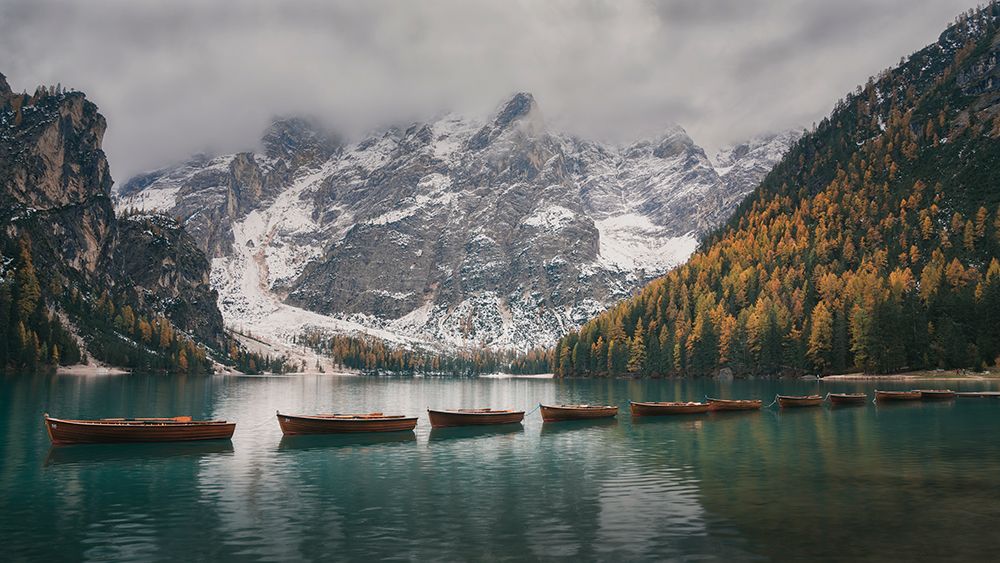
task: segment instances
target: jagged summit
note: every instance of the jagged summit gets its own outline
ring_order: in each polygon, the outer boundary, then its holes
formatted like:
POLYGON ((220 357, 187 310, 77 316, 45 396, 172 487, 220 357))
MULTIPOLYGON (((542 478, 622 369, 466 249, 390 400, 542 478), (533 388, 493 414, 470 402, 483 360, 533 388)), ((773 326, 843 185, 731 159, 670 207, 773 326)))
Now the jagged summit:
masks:
POLYGON ((494 120, 494 126, 499 127, 504 127, 521 118, 526 116, 537 109, 537 104, 532 94, 525 92, 518 92, 510 97, 502 106, 498 112, 494 120))
POLYGON ((499 106, 491 123, 485 125, 474 135, 468 140, 468 147, 472 150, 481 150, 512 130, 516 133, 522 132, 541 133, 544 129, 544 124, 540 117, 537 104, 534 98, 530 93, 521 92, 513 95, 505 102, 499 106))
POLYGON ((702 156, 704 155, 703 149, 697 145, 684 129, 677 124, 671 127, 656 140, 653 151, 653 155, 658 158, 669 158, 684 153, 693 151, 702 156))
POLYGON ((716 153, 712 159, 717 168, 727 168, 733 166, 737 161, 744 159, 752 153, 770 149, 777 140, 782 144, 792 144, 802 136, 802 130, 791 130, 775 133, 768 133, 757 135, 740 143, 723 146, 716 153))
POLYGON ((6 76, 2 73, 0 73, 0 101, 5 102, 11 97, 12 91, 6 79, 6 76))
POLYGON ((328 158, 342 144, 338 136, 328 131, 317 120, 299 117, 279 117, 274 119, 262 135, 261 142, 268 157, 276 159, 287 158, 297 154, 307 153, 313 153, 316 158, 328 158))

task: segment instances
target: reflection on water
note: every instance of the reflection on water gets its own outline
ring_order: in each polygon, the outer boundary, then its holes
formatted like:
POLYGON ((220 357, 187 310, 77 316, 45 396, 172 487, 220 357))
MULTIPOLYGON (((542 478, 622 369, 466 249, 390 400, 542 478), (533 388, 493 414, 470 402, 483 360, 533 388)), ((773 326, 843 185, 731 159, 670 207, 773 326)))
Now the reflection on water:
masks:
POLYGON ((600 429, 606 427, 614 427, 618 425, 618 421, 616 417, 611 418, 571 420, 543 423, 540 432, 542 436, 549 435, 553 435, 565 432, 569 432, 580 433, 581 435, 588 434, 587 430, 600 429))
POLYGON ((282 436, 278 446, 279 451, 286 451, 339 448, 353 446, 374 446, 385 444, 416 442, 416 435, 411 431, 402 431, 400 432, 366 433, 338 434, 304 435, 282 436))
POLYGON ((170 442, 158 444, 141 443, 135 444, 86 444, 51 447, 45 460, 45 465, 73 463, 90 463, 113 462, 118 463, 181 456, 202 456, 211 454, 232 453, 234 449, 231 440, 209 440, 193 442, 170 442))
MULTIPOLYGON (((812 559, 989 560, 1000 546, 993 532, 1000 517, 1000 443, 989 437, 1000 419, 1000 400, 972 400, 754 411, 632 419, 627 400, 696 400, 706 395, 761 399, 782 394, 874 391, 867 383, 666 381, 501 379, 462 380, 334 377, 99 377, 57 376, 0 378, 0 529, 14 557, 48 560, 144 560, 167 557, 221 560, 405 559, 728 560, 812 559), (44 412, 75 418, 181 415, 238 421, 232 442, 50 447, 39 415, 44 412), (533 411, 522 424, 430 430, 425 408, 485 406, 531 410, 540 402, 621 405, 619 418, 544 424, 533 411), (273 415, 276 409, 300 412, 379 411, 421 416, 415 432, 283 437, 273 415)), ((959 390, 978 390, 988 385, 962 383, 959 390)))
POLYGON ((504 424, 500 425, 471 426, 432 428, 428 435, 428 442, 483 438, 523 433, 524 429, 523 424, 504 424))

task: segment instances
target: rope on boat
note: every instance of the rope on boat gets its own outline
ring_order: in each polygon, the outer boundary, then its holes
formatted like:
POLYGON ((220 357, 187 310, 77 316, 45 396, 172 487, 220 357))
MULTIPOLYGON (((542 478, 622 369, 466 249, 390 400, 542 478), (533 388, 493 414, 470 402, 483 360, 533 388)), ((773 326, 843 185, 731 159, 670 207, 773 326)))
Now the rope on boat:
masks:
POLYGON ((776 395, 774 401, 770 404, 763 408, 770 408, 776 404, 778 403, 778 395, 776 395))
POLYGON ((541 403, 539 403, 536 407, 529 412, 524 415, 525 417, 526 418, 532 414, 536 411, 541 407, 541 403))

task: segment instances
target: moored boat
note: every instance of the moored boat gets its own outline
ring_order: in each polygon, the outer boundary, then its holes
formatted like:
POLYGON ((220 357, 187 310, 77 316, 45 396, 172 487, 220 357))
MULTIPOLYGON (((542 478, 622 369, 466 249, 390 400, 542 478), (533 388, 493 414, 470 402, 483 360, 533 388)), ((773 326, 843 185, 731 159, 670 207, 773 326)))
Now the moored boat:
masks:
POLYGON ((166 418, 113 418, 90 420, 76 420, 52 418, 46 413, 44 417, 46 429, 52 443, 56 445, 91 443, 116 443, 163 442, 230 439, 235 429, 235 424, 222 420, 194 421, 190 416, 166 418))
POLYGON ((641 416, 654 416, 688 414, 699 414, 708 412, 712 410, 712 405, 707 402, 638 402, 630 401, 630 409, 632 416, 636 417, 641 416))
POLYGON ((961 398, 1000 398, 1000 392, 980 391, 976 392, 955 392, 956 397, 961 398))
POLYGON ((618 411, 618 406, 606 406, 582 404, 576 405, 540 405, 540 410, 542 418, 544 422, 557 422, 561 421, 595 419, 616 417, 618 411))
POLYGON ((389 432, 412 431, 417 423, 417 417, 407 417, 403 415, 386 415, 379 412, 364 414, 329 414, 299 415, 283 414, 277 411, 277 419, 284 435, 377 432, 389 432))
POLYGON ((863 393, 828 393, 828 397, 832 405, 857 405, 867 403, 867 394, 863 393))
POLYGON ((951 390, 914 390, 920 393, 921 400, 948 400, 956 398, 956 393, 951 390))
POLYGON ((496 410, 489 408, 478 409, 436 410, 428 409, 428 414, 433 428, 464 426, 512 424, 521 423, 524 417, 524 411, 504 410, 496 410))
POLYGON ((875 390, 875 399, 880 402, 917 400, 921 399, 921 393, 918 391, 889 391, 875 390))
POLYGON ((762 400, 731 400, 712 398, 706 398, 706 401, 712 406, 712 410, 717 411, 732 411, 757 410, 762 408, 762 400))
POLYGON ((785 408, 808 407, 817 406, 822 405, 823 397, 819 395, 795 396, 790 396, 778 395, 776 399, 781 408, 785 408))

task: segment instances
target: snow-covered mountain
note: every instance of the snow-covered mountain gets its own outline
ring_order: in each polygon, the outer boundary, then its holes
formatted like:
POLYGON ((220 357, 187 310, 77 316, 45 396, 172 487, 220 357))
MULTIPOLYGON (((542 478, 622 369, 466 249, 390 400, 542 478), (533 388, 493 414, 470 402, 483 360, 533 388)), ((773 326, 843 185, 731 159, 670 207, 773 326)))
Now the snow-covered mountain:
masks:
POLYGON ((285 343, 304 329, 368 332, 387 339, 449 347, 472 345, 523 349, 546 344, 682 261, 693 251, 699 234, 719 224, 793 143, 794 133, 765 137, 721 151, 715 166, 680 126, 670 127, 659 137, 621 146, 580 139, 548 129, 532 95, 520 92, 506 101, 490 119, 483 121, 450 115, 435 121, 387 130, 350 145, 305 119, 277 119, 263 135, 261 153, 203 157, 132 178, 118 193, 118 207, 162 211, 180 218, 213 261, 212 279, 226 323, 285 343))
POLYGON ((726 187, 725 191, 727 200, 723 210, 726 218, 747 193, 753 190, 788 150, 802 135, 802 131, 787 131, 782 133, 757 136, 741 143, 724 147, 717 152, 712 160, 716 170, 726 187))

